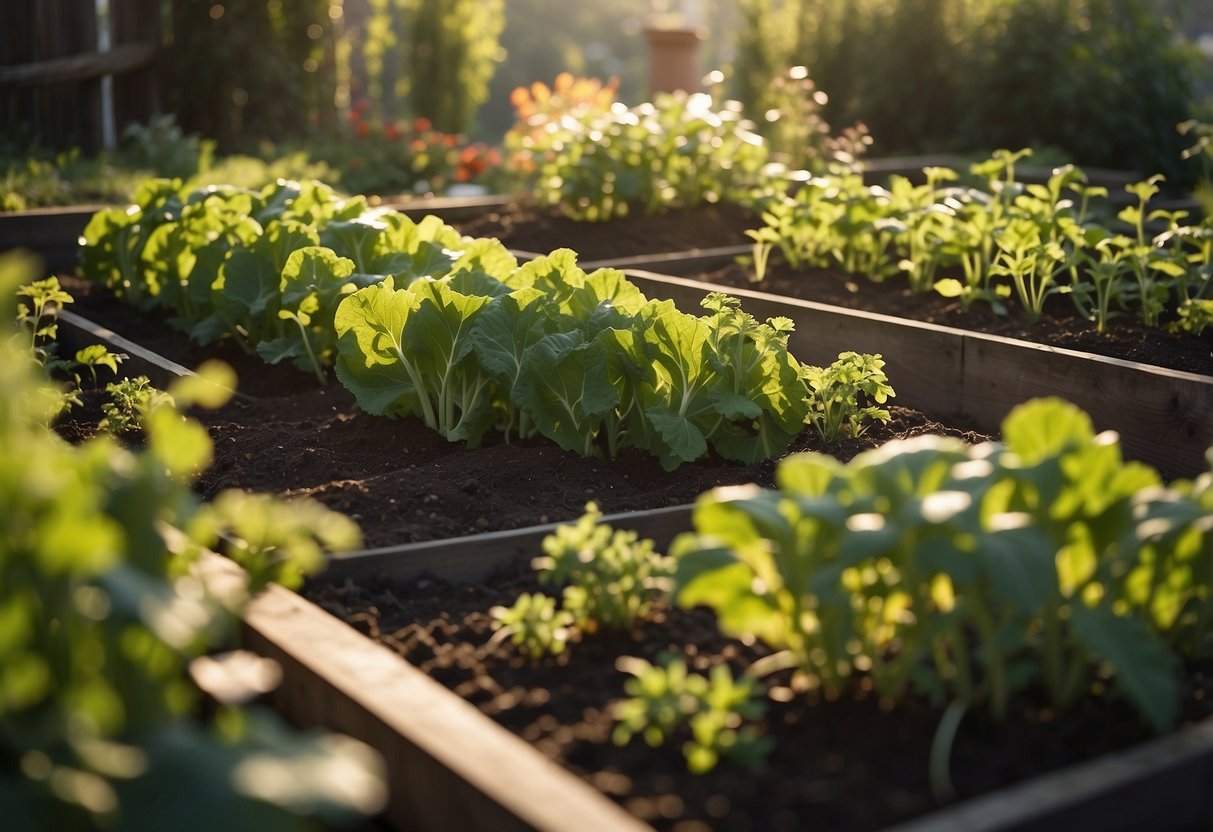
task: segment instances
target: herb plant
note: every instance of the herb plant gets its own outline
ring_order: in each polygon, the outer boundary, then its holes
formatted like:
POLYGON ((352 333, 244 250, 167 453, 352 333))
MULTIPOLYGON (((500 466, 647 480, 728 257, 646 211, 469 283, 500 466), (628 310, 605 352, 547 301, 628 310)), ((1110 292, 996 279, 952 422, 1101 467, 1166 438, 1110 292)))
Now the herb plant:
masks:
POLYGON ((101 405, 103 416, 99 424, 100 429, 115 435, 119 435, 139 429, 142 420, 153 409, 163 406, 173 407, 170 395, 155 388, 147 377, 143 375, 121 379, 107 385, 105 389, 109 396, 109 400, 101 405))
POLYGON ((574 524, 561 525, 541 543, 545 555, 532 562, 541 583, 564 586, 562 608, 572 614, 572 621, 585 633, 599 628, 628 630, 636 621, 647 617, 655 600, 664 597, 670 590, 673 562, 655 551, 652 540, 639 540, 636 532, 613 529, 601 523, 601 512, 595 503, 589 502, 581 518, 574 524))
POLYGON ((884 403, 895 394, 884 372, 882 356, 845 352, 828 368, 806 366, 803 370, 809 393, 809 422, 826 442, 833 442, 845 436, 855 437, 861 435, 871 421, 887 422, 890 417, 888 410, 876 406, 884 403), (875 404, 864 405, 861 400, 871 401, 875 404))
POLYGON ((111 352, 100 344, 87 345, 76 352, 73 359, 58 356, 58 311, 64 305, 74 302, 74 298, 61 287, 57 277, 53 276, 17 287, 16 294, 18 298, 16 321, 20 329, 28 333, 28 356, 42 368, 43 374, 61 384, 57 387, 45 386, 38 391, 43 396, 42 407, 47 422, 81 403, 79 389, 82 381, 80 371, 87 368, 94 386, 97 382, 97 367, 107 367, 116 374, 118 366, 128 356, 111 352))
POLYGON ((945 167, 924 167, 925 184, 914 185, 902 177, 892 177, 888 187, 866 185, 856 173, 837 173, 814 177, 789 194, 774 187, 761 202, 763 226, 749 231, 757 280, 767 273, 772 252, 777 250, 792 268, 834 268, 879 282, 903 275, 914 292, 934 290, 968 308, 976 301, 988 303, 996 314, 1007 314, 1007 299, 1014 296, 1029 321, 1038 321, 1050 296, 1065 295, 1102 333, 1110 319, 1124 312, 1137 313, 1148 326, 1173 325, 1181 306, 1210 296, 1213 231, 1208 223, 1186 224, 1186 213, 1149 209, 1149 202, 1158 192, 1159 175, 1125 187, 1135 201, 1117 212, 1110 209, 1106 188, 1087 185, 1085 173, 1071 165, 1056 168, 1044 183, 1025 184, 1015 179, 1015 164, 1031 152, 998 150, 990 159, 970 166, 969 173, 981 186, 952 185, 961 175, 945 167), (1146 224, 1167 228, 1151 238, 1146 224))
POLYGON ((533 661, 548 655, 558 655, 564 652, 570 635, 570 628, 574 621, 573 614, 559 607, 556 599, 541 593, 522 593, 511 607, 497 606, 490 609, 496 633, 490 643, 490 647, 507 638, 533 661))
POLYGON ((563 586, 562 603, 558 606, 554 598, 537 593, 521 595, 512 607, 494 607, 491 611, 497 631, 493 643, 508 638, 534 659, 563 652, 573 627, 580 632, 590 634, 601 628, 626 631, 648 616, 655 603, 669 592, 673 561, 655 551, 651 540, 640 540, 635 532, 614 529, 601 523, 602 514, 595 503, 589 502, 582 517, 574 523, 561 525, 541 542, 544 554, 531 561, 541 583, 563 586))
POLYGON ((753 767, 759 765, 769 751, 771 743, 751 722, 761 717, 765 710, 762 684, 751 677, 734 678, 727 665, 715 665, 709 675, 688 672, 685 660, 667 655, 658 666, 634 657, 623 656, 616 662, 617 669, 632 676, 624 684, 629 698, 615 705, 614 714, 617 721, 612 737, 615 744, 624 745, 639 734, 650 747, 660 747, 689 728, 690 737, 683 744, 683 752, 689 770, 696 774, 707 773, 725 758, 753 767))

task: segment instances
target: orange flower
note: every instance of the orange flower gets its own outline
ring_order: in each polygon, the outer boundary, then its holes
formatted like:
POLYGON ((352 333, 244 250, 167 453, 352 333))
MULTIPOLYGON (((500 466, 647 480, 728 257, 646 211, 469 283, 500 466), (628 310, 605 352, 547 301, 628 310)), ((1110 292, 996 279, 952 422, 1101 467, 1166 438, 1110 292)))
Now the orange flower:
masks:
POLYGON ((370 124, 364 121, 357 121, 355 125, 355 132, 358 137, 364 137, 368 135, 370 131, 370 124))
POLYGON ((431 121, 428 118, 421 116, 415 119, 413 126, 414 133, 415 132, 421 133, 430 131, 433 126, 431 121))
POLYGON ((401 138, 403 131, 398 122, 394 121, 390 121, 384 127, 384 136, 390 141, 395 141, 401 138))

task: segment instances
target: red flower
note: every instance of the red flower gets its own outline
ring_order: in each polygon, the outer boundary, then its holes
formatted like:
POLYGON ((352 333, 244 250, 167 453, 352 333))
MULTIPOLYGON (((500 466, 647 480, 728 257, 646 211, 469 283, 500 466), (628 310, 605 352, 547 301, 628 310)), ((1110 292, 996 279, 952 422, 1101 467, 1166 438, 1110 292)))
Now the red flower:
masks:
POLYGON ((355 132, 358 137, 366 137, 370 131, 370 126, 368 122, 362 121, 357 121, 355 124, 355 132))
POLYGON ((422 133, 426 132, 432 129, 432 123, 427 117, 422 116, 416 118, 414 122, 413 128, 415 132, 422 133))
POLYGON ((395 141, 401 138, 403 131, 397 121, 390 121, 384 127, 384 136, 390 141, 395 141))

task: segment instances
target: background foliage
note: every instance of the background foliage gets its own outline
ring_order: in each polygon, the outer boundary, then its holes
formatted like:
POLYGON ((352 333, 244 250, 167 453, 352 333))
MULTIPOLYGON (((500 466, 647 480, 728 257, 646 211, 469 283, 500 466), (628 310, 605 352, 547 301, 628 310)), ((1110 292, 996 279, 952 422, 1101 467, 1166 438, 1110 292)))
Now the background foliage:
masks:
POLYGON ((1173 181, 1189 175, 1179 163, 1184 143, 1174 126, 1192 115, 1199 68, 1194 49, 1179 37, 1180 20, 1155 0, 861 0, 844 5, 818 0, 739 0, 743 11, 736 66, 737 90, 754 115, 763 111, 765 83, 780 66, 804 63, 819 87, 831 95, 824 116, 837 125, 859 120, 869 125, 881 155, 1028 146, 1056 148, 1080 164, 1164 173, 1173 181))

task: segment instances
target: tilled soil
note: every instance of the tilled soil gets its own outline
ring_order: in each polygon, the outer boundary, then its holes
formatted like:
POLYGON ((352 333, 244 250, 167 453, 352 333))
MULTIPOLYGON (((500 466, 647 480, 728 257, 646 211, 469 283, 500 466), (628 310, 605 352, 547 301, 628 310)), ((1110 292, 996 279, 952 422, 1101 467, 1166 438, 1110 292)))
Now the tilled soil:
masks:
MULTIPOLYGON (((723 661, 737 672, 766 652, 761 645, 748 646, 719 636, 709 611, 662 608, 630 633, 602 632, 582 638, 559 657, 530 662, 507 644, 485 649, 492 634, 490 607, 512 604, 520 592, 559 592, 539 585, 524 565, 477 586, 453 586, 429 579, 319 585, 307 589, 312 600, 393 648, 435 679, 659 829, 693 832, 708 829, 728 830, 875 829, 931 811, 937 805, 930 795, 927 767, 931 741, 943 711, 917 698, 890 708, 862 677, 835 702, 790 690, 786 674, 769 678, 771 696, 761 729, 776 740, 774 750, 759 772, 726 762, 703 777, 687 773, 678 742, 654 751, 638 739, 622 749, 611 742, 613 704, 624 698, 624 674, 614 668, 618 656, 638 656, 655 663, 663 652, 685 656, 689 666, 702 672, 723 661)), ((1000 724, 977 711, 965 716, 952 752, 951 774, 959 797, 969 797, 1146 739, 1151 733, 1124 703, 1095 696, 1072 712, 1054 715, 1043 695, 1014 703, 1012 719, 1000 724)), ((1213 713, 1213 664, 1189 667, 1181 696, 1184 723, 1198 721, 1213 713)))

